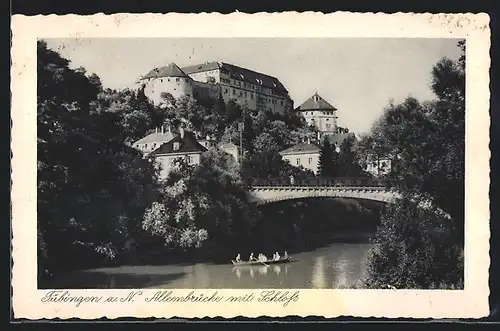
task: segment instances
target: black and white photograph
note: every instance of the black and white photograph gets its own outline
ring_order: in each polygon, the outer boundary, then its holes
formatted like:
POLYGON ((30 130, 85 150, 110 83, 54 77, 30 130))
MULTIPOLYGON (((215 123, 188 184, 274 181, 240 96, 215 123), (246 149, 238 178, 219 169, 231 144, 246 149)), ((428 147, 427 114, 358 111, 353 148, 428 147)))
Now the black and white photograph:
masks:
POLYGON ((486 316, 488 310, 489 224, 489 32, 487 15, 312 13, 211 14, 195 15, 173 14, 16 17, 13 24, 12 63, 12 270, 13 308, 17 318, 55 318, 246 317, 273 316, 457 318, 486 316))
POLYGON ((330 289, 355 288, 394 289, 464 289, 464 266, 465 39, 275 38, 130 38, 98 39, 75 38, 71 39, 42 39, 37 42, 38 288, 283 288, 330 289))

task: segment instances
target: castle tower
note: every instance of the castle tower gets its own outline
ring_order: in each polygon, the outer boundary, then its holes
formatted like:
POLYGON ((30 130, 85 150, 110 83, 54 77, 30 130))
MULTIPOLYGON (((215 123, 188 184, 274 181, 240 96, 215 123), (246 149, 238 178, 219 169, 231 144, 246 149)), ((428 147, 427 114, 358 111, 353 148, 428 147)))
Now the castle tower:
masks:
POLYGON ((139 80, 146 86, 144 91, 146 95, 155 105, 159 105, 162 102, 161 93, 170 93, 174 98, 178 98, 183 95, 190 96, 193 94, 192 79, 181 69, 174 63, 170 63, 168 66, 160 68, 155 68, 139 80))

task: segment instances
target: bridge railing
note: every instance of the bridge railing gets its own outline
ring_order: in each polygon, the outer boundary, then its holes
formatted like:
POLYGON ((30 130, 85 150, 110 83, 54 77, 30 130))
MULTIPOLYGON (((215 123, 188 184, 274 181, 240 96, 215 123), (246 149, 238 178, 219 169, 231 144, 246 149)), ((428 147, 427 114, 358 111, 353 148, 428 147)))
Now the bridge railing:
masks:
POLYGON ((312 187, 316 186, 321 187, 329 186, 333 187, 337 186, 362 187, 383 187, 385 186, 384 182, 378 179, 368 178, 346 178, 334 177, 330 178, 326 177, 318 177, 316 178, 296 179, 292 180, 285 178, 276 178, 256 179, 247 184, 252 187, 287 187, 291 186, 298 187, 303 187, 307 186, 312 187))

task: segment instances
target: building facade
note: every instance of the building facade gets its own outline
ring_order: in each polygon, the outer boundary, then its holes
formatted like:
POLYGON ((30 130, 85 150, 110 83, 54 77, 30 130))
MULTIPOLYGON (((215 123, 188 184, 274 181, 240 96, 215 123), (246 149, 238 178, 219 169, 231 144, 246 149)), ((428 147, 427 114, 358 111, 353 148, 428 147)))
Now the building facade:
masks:
POLYGON ((160 166, 160 179, 164 180, 176 165, 176 161, 180 158, 185 160, 189 165, 196 165, 200 163, 202 153, 206 152, 208 150, 198 142, 194 134, 181 128, 180 133, 171 140, 163 144, 158 148, 149 154, 150 156, 154 157, 156 161, 160 166))
POLYGON ((337 109, 325 100, 317 93, 316 93, 308 99, 295 110, 300 113, 308 125, 316 126, 321 136, 336 134, 337 132, 337 109))
POLYGON ((282 114, 293 109, 293 103, 286 88, 277 78, 251 70, 222 62, 207 62, 202 64, 179 68, 174 62, 163 68, 155 68, 138 80, 138 84, 145 86, 145 93, 155 104, 159 104, 161 92, 167 92, 177 98, 183 95, 197 97, 209 96, 215 98, 221 96, 227 102, 232 100, 243 107, 254 110, 269 111, 282 114))
POLYGON ((284 160, 288 161, 292 166, 301 167, 311 170, 316 176, 319 170, 319 161, 320 149, 317 145, 309 143, 300 143, 284 150, 280 154, 284 160))

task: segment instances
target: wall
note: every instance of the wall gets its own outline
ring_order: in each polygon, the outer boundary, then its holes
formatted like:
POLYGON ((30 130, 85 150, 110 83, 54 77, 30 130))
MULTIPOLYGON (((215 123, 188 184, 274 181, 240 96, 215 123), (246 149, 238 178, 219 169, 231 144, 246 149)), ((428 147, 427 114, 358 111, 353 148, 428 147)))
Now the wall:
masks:
POLYGON ((292 165, 297 167, 301 165, 305 168, 310 170, 314 172, 314 174, 317 174, 318 170, 319 155, 319 151, 315 153, 310 153, 292 154, 282 155, 282 158, 287 161, 292 165), (297 159, 299 159, 299 164, 297 164, 297 159))
POLYGON ((161 167, 160 175, 160 179, 166 179, 168 175, 172 169, 173 161, 178 158, 183 157, 185 158, 189 156, 190 160, 189 164, 196 165, 200 163, 201 153, 183 153, 181 154, 176 154, 160 155, 156 157, 156 161, 161 167))
POLYGON ((188 76, 192 78, 194 80, 199 82, 203 82, 207 83, 208 81, 208 77, 212 77, 214 78, 216 83, 220 83, 220 70, 216 69, 216 70, 207 71, 203 72, 199 72, 188 74, 188 76))
POLYGON ((193 96, 195 97, 199 97, 204 98, 209 97, 213 99, 218 99, 218 98, 220 94, 220 87, 218 84, 216 85, 204 83, 196 81, 192 81, 193 87, 193 96))
POLYGON ((144 91, 146 96, 156 105, 160 104, 161 98, 161 93, 166 92, 172 94, 173 98, 178 98, 184 95, 192 95, 193 91, 192 84, 192 80, 188 78, 184 77, 163 77, 161 78, 154 78, 143 80, 146 85, 144 91))

